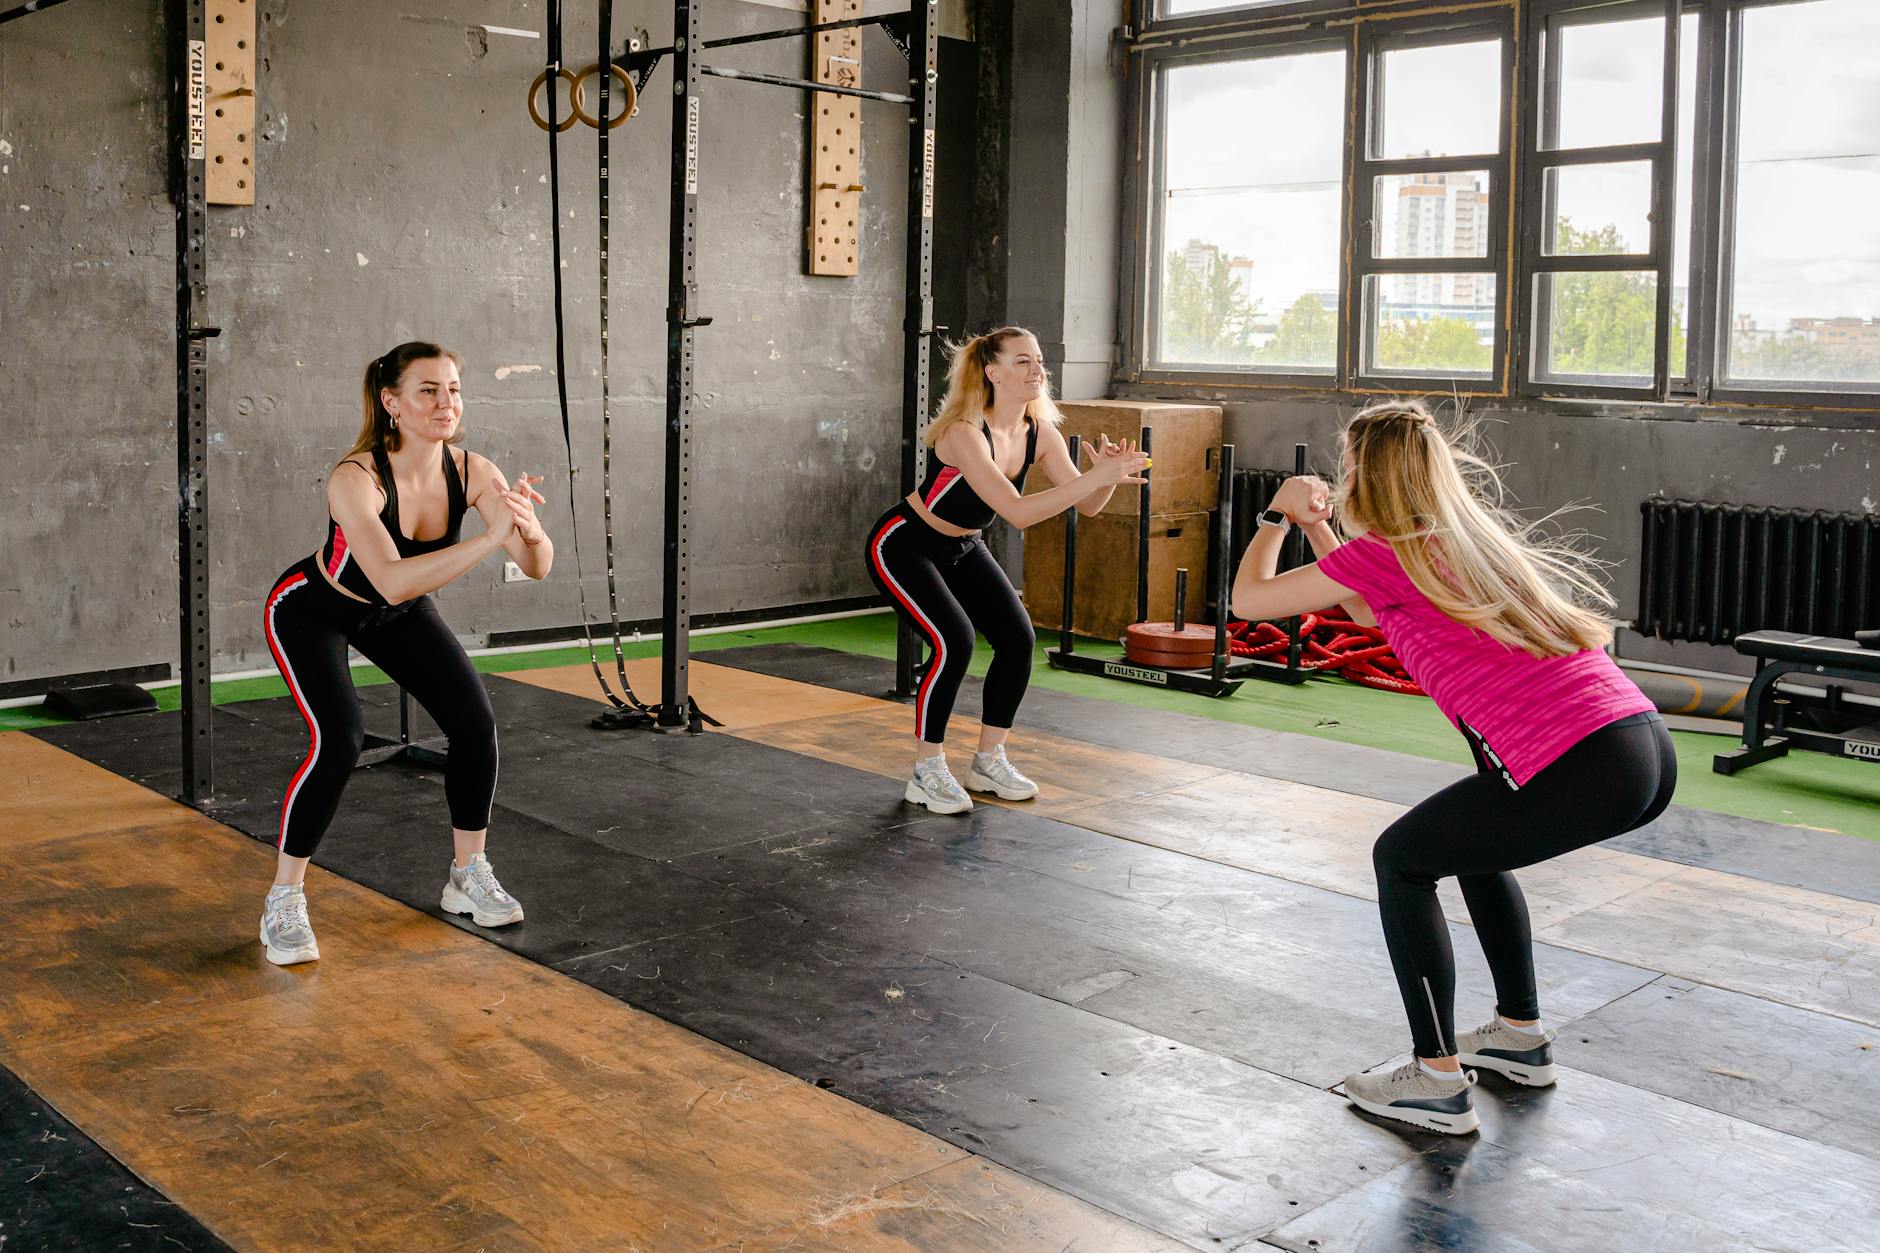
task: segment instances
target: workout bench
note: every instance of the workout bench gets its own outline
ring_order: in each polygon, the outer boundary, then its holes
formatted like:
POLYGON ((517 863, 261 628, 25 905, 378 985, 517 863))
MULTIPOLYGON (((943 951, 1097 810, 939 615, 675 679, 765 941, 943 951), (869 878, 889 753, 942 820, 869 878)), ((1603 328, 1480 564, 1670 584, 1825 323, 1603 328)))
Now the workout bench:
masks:
MULTIPOLYGON (((1782 706, 1773 700, 1777 683, 1790 673, 1856 681, 1880 682, 1880 652, 1853 640, 1777 631, 1759 631, 1735 637, 1737 651, 1758 659, 1758 669, 1748 688, 1743 715, 1743 747, 1714 756, 1713 770, 1726 775, 1786 754, 1791 747, 1880 763, 1880 720, 1838 734, 1785 725, 1782 706)), ((1828 710, 1841 710, 1840 689, 1829 686, 1828 710)))

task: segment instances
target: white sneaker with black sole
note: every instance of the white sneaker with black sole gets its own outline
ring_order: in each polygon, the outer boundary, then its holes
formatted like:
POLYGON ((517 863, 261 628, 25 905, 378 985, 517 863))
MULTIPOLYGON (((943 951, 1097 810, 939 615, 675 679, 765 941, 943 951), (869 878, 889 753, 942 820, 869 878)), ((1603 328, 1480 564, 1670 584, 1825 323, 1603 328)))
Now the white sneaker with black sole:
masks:
POLYGON ((1557 1082, 1557 1068, 1550 1048, 1556 1034, 1552 1032, 1525 1032, 1508 1024, 1498 1017, 1481 1027, 1460 1033, 1457 1040, 1459 1060, 1462 1065, 1493 1071, 1515 1083, 1532 1087, 1547 1087, 1557 1082))
POLYGON ((1481 1122, 1473 1107, 1470 1089, 1476 1079, 1472 1071, 1460 1071, 1453 1080, 1436 1078, 1425 1071, 1414 1058, 1408 1063, 1385 1074, 1362 1073, 1347 1076, 1343 1084, 1346 1097, 1359 1109, 1379 1117, 1398 1121, 1427 1130, 1455 1136, 1478 1131, 1481 1122))

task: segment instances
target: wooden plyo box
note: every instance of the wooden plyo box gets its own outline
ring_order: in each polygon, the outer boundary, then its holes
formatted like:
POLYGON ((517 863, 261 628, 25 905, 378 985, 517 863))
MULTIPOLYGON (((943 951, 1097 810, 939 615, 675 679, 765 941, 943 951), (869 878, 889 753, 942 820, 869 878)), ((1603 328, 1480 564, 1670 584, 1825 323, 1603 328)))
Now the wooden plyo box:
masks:
MULTIPOLYGON (((1217 406, 1134 400, 1094 400, 1059 403, 1065 419, 1061 430, 1067 441, 1074 433, 1090 444, 1105 433, 1114 443, 1126 438, 1139 439, 1142 427, 1152 428, 1152 467, 1149 486, 1151 514, 1184 514, 1215 509, 1219 493, 1217 452, 1222 440, 1222 410, 1217 406)), ((1140 488, 1125 485, 1116 490, 1103 511, 1105 515, 1138 514, 1140 488)), ((1028 493, 1050 487, 1047 477, 1034 474, 1027 484, 1028 493)), ((1089 459, 1080 457, 1080 470, 1089 468, 1089 459)))
MULTIPOLYGON (((1098 639, 1120 639, 1126 627, 1136 621, 1137 593, 1138 519, 1134 514, 1105 514, 1079 520, 1072 628, 1075 634, 1098 639)), ((1210 513, 1198 512, 1150 516, 1149 564, 1149 619, 1166 621, 1173 617, 1176 568, 1189 570, 1186 616, 1199 623, 1205 611, 1210 513)), ((1055 632, 1061 625, 1065 520, 1062 514, 1026 530, 1023 599, 1035 626, 1055 632)))

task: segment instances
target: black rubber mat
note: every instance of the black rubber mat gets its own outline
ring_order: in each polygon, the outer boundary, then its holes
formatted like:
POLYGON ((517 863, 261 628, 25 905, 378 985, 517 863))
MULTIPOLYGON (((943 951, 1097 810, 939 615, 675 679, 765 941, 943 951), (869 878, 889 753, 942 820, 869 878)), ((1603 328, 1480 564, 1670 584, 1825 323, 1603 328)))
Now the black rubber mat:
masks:
MULTIPOLYGON (((1279 778, 1406 805, 1413 804, 1466 774, 1466 767, 1368 747, 1035 688, 1027 693, 1017 732, 1029 727, 1111 747, 1127 748, 1266 777, 1279 778)), ((1880 844, 1847 836, 1674 805, 1653 824, 1606 842, 1605 847, 1880 904, 1880 844)), ((784 643, 712 651, 710 662, 878 697, 893 685, 892 662, 824 648, 784 643)), ((967 678, 955 708, 976 717, 982 680, 967 678)))
MULTIPOLYGON (((1850 1146, 1871 1120, 1833 1109, 1834 1098, 1880 1105, 1880 1080, 1856 1064, 1821 1067, 1800 1043, 1814 1023, 1838 1049, 1853 1025, 1727 993, 1703 997, 1653 971, 1544 945, 1536 952, 1544 999, 1563 1024, 1562 1064, 1576 1069, 1558 1091, 1531 1092, 1486 1079, 1478 1090, 1485 1134, 1464 1145, 1371 1122, 1327 1089, 1347 1072, 1388 1062, 1407 1045, 1372 903, 989 805, 948 819, 900 804, 895 781, 722 734, 670 737, 589 730, 594 702, 499 678, 488 680, 504 743, 491 858, 529 913, 523 924, 478 934, 622 1000, 1201 1249, 1265 1242, 1303 1249, 1508 1247, 1514 1230, 1542 1249, 1678 1249, 1741 1246, 1825 1248, 1880 1221, 1880 1162, 1850 1146), (1653 1047, 1665 1034, 1710 1032, 1747 1074, 1787 1056, 1796 1096, 1710 1087, 1696 1045, 1653 1047)), ((318 863, 389 896, 435 914, 449 854, 448 818, 437 772, 395 763, 356 773, 318 863)), ((306 747, 286 700, 218 711, 218 817, 271 843, 279 792, 306 747)), ((62 727, 44 737, 156 787, 174 780, 175 718, 149 717, 62 727)), ((1472 935, 1456 927, 1459 1017, 1476 1021, 1490 1010, 1490 984, 1472 935)), ((387 688, 369 699, 374 721, 389 713, 387 688)))
POLYGON ((0 1067, 0 1248, 12 1253, 46 1250, 203 1250, 225 1250, 229 1247, 158 1191, 150 1187, 44 1101, 11 1072, 0 1067))

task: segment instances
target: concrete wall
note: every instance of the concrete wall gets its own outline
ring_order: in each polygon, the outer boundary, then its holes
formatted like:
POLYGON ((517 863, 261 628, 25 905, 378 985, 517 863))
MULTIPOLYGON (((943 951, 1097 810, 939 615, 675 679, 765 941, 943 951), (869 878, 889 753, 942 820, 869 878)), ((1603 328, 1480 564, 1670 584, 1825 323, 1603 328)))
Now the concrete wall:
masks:
MULTIPOLYGON (((481 34, 480 24, 539 29, 542 6, 525 0, 262 0, 256 206, 209 210, 210 319, 225 329, 210 350, 211 544, 217 668, 266 666, 258 610, 276 572, 314 549, 322 533, 324 476, 358 429, 364 363, 404 338, 435 338, 464 354, 467 442, 510 472, 541 471, 561 557, 547 582, 504 584, 492 560, 438 596, 454 628, 465 636, 563 626, 577 619, 568 480, 555 401, 546 138, 525 113, 524 92, 545 57, 541 41, 481 34)), ((0 620, 7 632, 0 682, 175 659, 173 221, 166 191, 166 74, 160 4, 71 4, 0 28, 0 422, 16 489, 0 502, 0 620)), ((702 614, 872 594, 858 554, 865 524, 895 497, 901 385, 906 110, 863 103, 863 273, 853 280, 804 276, 806 98, 780 89, 708 80, 703 128, 700 281, 713 325, 698 332, 693 610, 702 614)), ((658 613, 670 72, 661 66, 634 122, 613 133, 613 516, 624 618, 658 613)), ((576 490, 589 609, 602 605, 593 131, 565 133, 563 179, 570 392, 582 473, 576 490)), ((706 6, 708 37, 784 25, 776 10, 725 0, 706 6)), ((864 34, 865 85, 902 90, 906 64, 877 32, 864 34)), ((725 63, 799 76, 803 51, 782 42, 727 51, 725 63)), ((642 0, 617 4, 617 33, 643 26, 663 41, 670 6, 642 0)), ((569 5, 569 61, 593 58, 593 6, 569 5)), ((958 132, 942 136, 942 173, 971 154, 958 132)))

